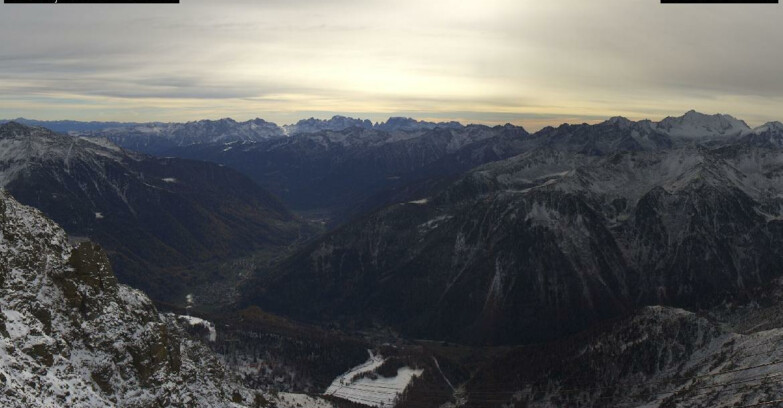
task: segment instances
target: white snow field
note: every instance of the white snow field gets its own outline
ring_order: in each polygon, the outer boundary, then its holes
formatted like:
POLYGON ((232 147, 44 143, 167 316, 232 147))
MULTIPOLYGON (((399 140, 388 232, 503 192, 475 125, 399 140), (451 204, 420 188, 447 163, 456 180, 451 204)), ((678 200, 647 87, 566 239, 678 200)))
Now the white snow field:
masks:
POLYGON ((395 377, 374 376, 374 380, 361 374, 370 373, 382 366, 386 359, 379 355, 374 354, 368 350, 370 356, 369 360, 336 378, 328 388, 324 394, 350 401, 370 406, 382 408, 393 408, 399 397, 405 390, 414 378, 419 376, 423 373, 423 369, 413 369, 409 367, 403 367, 399 368, 395 377))

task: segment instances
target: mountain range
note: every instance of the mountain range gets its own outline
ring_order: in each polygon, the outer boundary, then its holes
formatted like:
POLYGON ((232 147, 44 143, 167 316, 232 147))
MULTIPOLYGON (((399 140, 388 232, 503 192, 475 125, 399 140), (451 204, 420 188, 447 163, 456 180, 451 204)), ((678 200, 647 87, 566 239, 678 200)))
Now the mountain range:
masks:
POLYGON ((310 213, 321 214, 343 221, 366 209, 384 206, 398 191, 435 179, 452 177, 476 165, 512 156, 520 151, 522 138, 528 134, 523 129, 512 127, 467 126, 459 129, 436 128, 431 130, 389 132, 381 130, 353 127, 338 131, 327 130, 254 143, 238 143, 227 145, 203 144, 172 150, 167 153, 179 157, 211 161, 231 167, 245 174, 266 189, 277 195, 293 210, 306 214, 310 213))
POLYGON ((514 125, 492 127, 391 118, 383 124, 339 116, 327 120, 309 119, 281 127, 262 120, 100 125, 59 121, 63 134, 17 123, 0 124, 0 182, 9 193, 2 193, 0 294, 0 339, 9 351, 2 379, 13 390, 2 397, 10 407, 26 399, 40 403, 155 406, 185 404, 188 397, 212 406, 255 405, 449 407, 762 406, 780 399, 778 347, 782 342, 783 262, 783 125, 774 121, 755 128, 729 115, 707 115, 692 111, 656 122, 615 117, 598 124, 566 124, 530 133, 514 125), (195 286, 220 287, 229 269, 241 298, 211 311, 210 322, 189 316, 175 305, 165 306, 176 313, 160 314, 143 294, 116 282, 110 262, 121 280, 178 305, 195 286), (70 395, 43 375, 33 383, 21 382, 23 370, 66 370, 70 395), (316 228, 300 216, 328 221, 329 231, 313 239, 316 228), (327 401, 297 394, 276 395, 271 389, 325 393, 327 401), (61 223, 68 235, 43 216, 61 223), (196 274, 197 265, 214 273, 196 274))
POLYGON ((335 225, 358 215, 427 191, 480 164, 503 159, 545 145, 593 154, 624 150, 648 150, 697 141, 705 144, 716 138, 721 142, 754 133, 745 123, 728 115, 706 115, 691 111, 680 117, 668 117, 656 123, 648 120, 635 122, 619 117, 609 120, 601 129, 588 125, 564 125, 557 128, 548 127, 531 135, 520 127, 511 125, 490 127, 478 125, 464 126, 456 122, 434 123, 393 116, 385 122, 373 124, 366 120, 335 116, 329 120, 309 119, 281 127, 259 119, 238 123, 228 119, 162 125, 154 124, 73 133, 82 135, 105 137, 123 147, 151 154, 203 160, 219 163, 240 171, 277 196, 291 209, 314 218, 327 219, 335 225), (598 130, 609 133, 599 135, 598 130))
POLYGON ((767 143, 780 137, 772 124, 755 134, 744 123, 724 117, 689 113, 681 120, 664 120, 666 127, 616 118, 597 125, 563 125, 524 138, 530 149, 522 154, 475 168, 432 194, 386 207, 349 223, 320 238, 283 262, 276 270, 259 276, 257 285, 247 290, 248 302, 301 319, 330 319, 368 326, 378 324, 396 327, 408 336, 484 344, 511 344, 552 340, 635 310, 639 306, 660 304, 704 309, 728 301, 748 301, 748 291, 778 277, 783 255, 777 244, 783 239, 783 152, 767 143), (705 129, 721 129, 709 135, 705 129))

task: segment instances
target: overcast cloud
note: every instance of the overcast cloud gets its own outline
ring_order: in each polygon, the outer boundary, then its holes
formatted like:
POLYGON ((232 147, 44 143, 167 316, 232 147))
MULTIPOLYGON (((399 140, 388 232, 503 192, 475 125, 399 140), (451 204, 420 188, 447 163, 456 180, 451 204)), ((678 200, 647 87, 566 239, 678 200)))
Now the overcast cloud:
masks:
POLYGON ((564 122, 593 122, 612 115, 656 119, 694 109, 710 113, 730 113, 756 126, 768 120, 783 120, 783 5, 660 5, 658 0, 438 0, 352 1, 292 0, 226 1, 182 0, 180 5, 0 5, 0 117, 27 117, 51 119, 175 121, 229 116, 239 119, 259 117, 285 124, 306 116, 326 117, 339 113, 379 120, 398 114, 433 119, 488 123, 514 122, 532 129, 564 122))

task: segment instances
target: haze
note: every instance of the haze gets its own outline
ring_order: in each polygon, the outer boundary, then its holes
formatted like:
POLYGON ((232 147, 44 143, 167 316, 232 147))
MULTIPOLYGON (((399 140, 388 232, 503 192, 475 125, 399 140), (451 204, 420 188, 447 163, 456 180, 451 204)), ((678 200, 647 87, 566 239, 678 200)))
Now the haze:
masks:
POLYGON ((532 130, 565 122, 595 122, 618 114, 634 119, 656 119, 690 110, 730 113, 755 125, 782 118, 783 83, 780 79, 783 52, 777 43, 783 36, 783 8, 779 5, 662 5, 656 0, 554 0, 384 1, 312 0, 222 1, 184 0, 178 5, 0 5, 0 118, 15 118, 141 121, 179 121, 230 116, 239 120, 258 117, 284 124, 304 117, 343 114, 379 121, 391 115, 490 124, 512 122, 532 130))

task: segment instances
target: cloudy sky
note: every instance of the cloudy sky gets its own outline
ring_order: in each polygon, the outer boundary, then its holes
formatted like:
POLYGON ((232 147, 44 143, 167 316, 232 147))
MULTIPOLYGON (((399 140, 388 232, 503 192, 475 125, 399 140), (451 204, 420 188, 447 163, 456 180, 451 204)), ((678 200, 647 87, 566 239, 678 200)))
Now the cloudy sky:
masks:
POLYGON ((241 119, 260 117, 283 124, 305 117, 327 117, 340 113, 378 121, 392 115, 480 123, 517 123, 534 130, 548 124, 568 122, 594 122, 613 115, 657 119, 694 109, 707 113, 730 113, 754 125, 783 118, 783 5, 662 5, 656 0, 183 0, 177 5, 0 5, 0 118, 76 119, 80 120, 171 121, 226 117, 241 119))

